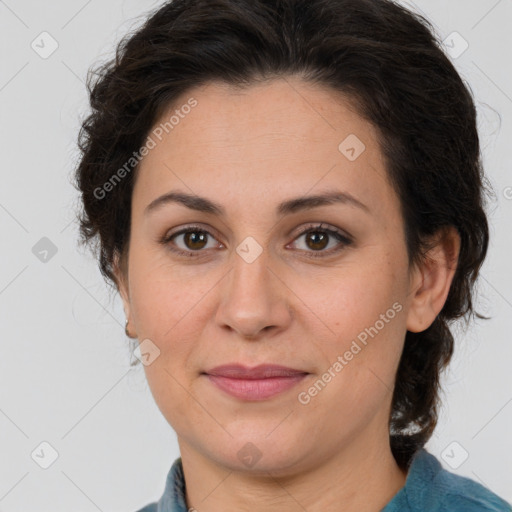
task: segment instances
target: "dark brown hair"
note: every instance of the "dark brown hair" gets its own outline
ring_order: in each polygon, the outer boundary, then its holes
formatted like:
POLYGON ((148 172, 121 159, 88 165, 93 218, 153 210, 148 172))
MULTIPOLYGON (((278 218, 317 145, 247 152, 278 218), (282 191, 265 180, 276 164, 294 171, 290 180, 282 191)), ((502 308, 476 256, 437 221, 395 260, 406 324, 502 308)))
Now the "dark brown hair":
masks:
POLYGON ((388 0, 174 0, 157 9, 135 33, 127 35, 119 44, 115 58, 90 73, 87 80, 92 112, 83 122, 79 137, 80 159, 76 173, 76 185, 81 193, 83 208, 79 215, 81 240, 84 245, 96 240, 101 273, 114 286, 113 262, 116 255, 124 258, 128 252, 132 192, 137 168, 136 164, 104 194, 105 184, 145 142, 152 127, 164 110, 190 88, 215 80, 242 87, 274 78, 295 75, 310 83, 328 87, 349 97, 359 113, 377 128, 390 179, 401 201, 410 263, 423 261, 433 234, 445 226, 454 226, 462 239, 457 269, 444 307, 430 327, 421 333, 408 332, 396 377, 390 420, 391 449, 399 465, 405 469, 414 453, 430 438, 436 425, 440 374, 452 357, 454 339, 447 323, 454 319, 473 315, 472 290, 488 248, 489 234, 484 205, 485 179, 482 169, 474 103, 470 91, 442 49, 429 21, 388 0))

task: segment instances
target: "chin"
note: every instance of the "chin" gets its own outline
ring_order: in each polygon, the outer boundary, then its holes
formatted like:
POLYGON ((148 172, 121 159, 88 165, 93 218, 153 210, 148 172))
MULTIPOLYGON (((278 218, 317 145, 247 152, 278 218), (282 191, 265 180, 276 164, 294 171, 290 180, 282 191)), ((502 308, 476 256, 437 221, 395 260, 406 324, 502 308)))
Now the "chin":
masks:
MULTIPOLYGON (((290 432, 283 431, 278 434, 268 434, 273 430, 265 428, 258 435, 252 427, 252 435, 247 435, 247 430, 238 434, 230 430, 233 437, 223 446, 219 443, 215 452, 211 452, 212 445, 208 446, 211 458, 232 471, 249 473, 255 475, 267 476, 271 474, 275 476, 286 475, 299 468, 307 457, 308 449, 304 444, 304 433, 294 435, 290 432)), ((275 423, 272 428, 276 427, 275 423)))

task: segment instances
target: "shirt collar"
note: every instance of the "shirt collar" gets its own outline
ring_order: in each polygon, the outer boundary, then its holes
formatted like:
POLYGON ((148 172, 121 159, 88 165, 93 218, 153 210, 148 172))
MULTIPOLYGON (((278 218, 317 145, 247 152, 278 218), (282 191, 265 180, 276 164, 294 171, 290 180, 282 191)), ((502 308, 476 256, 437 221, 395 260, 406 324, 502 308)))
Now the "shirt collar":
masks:
POLYGON ((184 477, 181 457, 174 461, 167 476, 165 489, 157 507, 157 512, 188 512, 186 501, 186 489, 184 477))

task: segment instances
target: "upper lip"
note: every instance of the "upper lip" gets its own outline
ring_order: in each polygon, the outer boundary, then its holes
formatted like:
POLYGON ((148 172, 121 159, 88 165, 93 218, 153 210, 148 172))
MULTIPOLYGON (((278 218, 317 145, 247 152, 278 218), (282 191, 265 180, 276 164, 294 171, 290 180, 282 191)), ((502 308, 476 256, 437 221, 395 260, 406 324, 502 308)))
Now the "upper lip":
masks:
POLYGON ((248 367, 238 364, 228 364, 224 365, 218 366, 204 372, 209 375, 241 379, 258 379, 276 377, 291 377, 303 374, 308 374, 305 371, 274 364, 263 364, 253 367, 248 367))

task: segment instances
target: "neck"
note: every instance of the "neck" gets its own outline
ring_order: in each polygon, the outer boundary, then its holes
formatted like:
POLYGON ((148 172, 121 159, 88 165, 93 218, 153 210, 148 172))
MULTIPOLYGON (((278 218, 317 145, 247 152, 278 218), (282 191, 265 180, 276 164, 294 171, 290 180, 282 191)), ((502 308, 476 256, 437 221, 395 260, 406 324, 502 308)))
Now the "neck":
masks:
POLYGON ((295 512, 302 509, 311 512, 339 511, 342 503, 344 512, 374 512, 383 508, 404 485, 407 474, 399 468, 392 455, 386 431, 386 440, 374 439, 374 443, 364 439, 354 440, 343 451, 300 471, 291 471, 285 475, 275 476, 270 473, 259 475, 234 470, 221 466, 196 451, 179 437, 179 441, 186 486, 187 509, 202 512, 218 512, 229 510, 260 512, 295 512))

